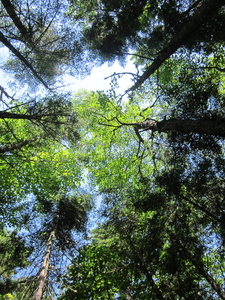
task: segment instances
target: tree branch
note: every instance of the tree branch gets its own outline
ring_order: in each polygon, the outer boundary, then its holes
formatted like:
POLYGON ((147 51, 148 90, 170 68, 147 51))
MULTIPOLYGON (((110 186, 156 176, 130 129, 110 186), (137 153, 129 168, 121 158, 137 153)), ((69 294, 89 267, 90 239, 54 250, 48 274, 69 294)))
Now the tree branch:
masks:
POLYGON ((216 283, 215 279, 209 274, 208 273, 201 264, 201 263, 198 262, 190 252, 183 244, 181 241, 179 241, 182 249, 184 251, 182 251, 191 262, 196 268, 201 276, 210 284, 213 289, 221 299, 225 300, 225 291, 222 290, 220 286, 216 283))
POLYGON ((187 120, 173 119, 167 119, 169 120, 157 121, 152 120, 148 120, 141 122, 139 122, 135 124, 138 130, 139 129, 151 130, 154 132, 167 132, 174 131, 188 134, 192 133, 205 134, 223 137, 224 139, 225 135, 225 119, 221 119, 217 120, 210 119, 206 120, 206 119, 195 120, 185 119, 187 120))
POLYGON ((39 80, 49 91, 50 89, 45 81, 44 81, 33 67, 29 61, 11 44, 10 41, 7 40, 1 31, 0 32, 0 42, 2 42, 17 58, 31 71, 35 78, 39 80))
POLYGON ((30 144, 38 139, 40 137, 34 137, 30 139, 27 139, 24 141, 17 143, 12 144, 8 144, 4 146, 1 146, 0 149, 0 153, 2 154, 8 152, 10 152, 14 150, 19 150, 23 147, 29 144, 30 144))
POLYGON ((139 88, 158 68, 180 47, 196 32, 203 23, 207 21, 208 18, 212 16, 212 14, 217 12, 224 4, 224 0, 205 0, 202 5, 189 19, 182 27, 180 31, 176 33, 168 44, 160 53, 154 60, 150 66, 146 68, 144 72, 141 76, 132 87, 125 92, 131 92, 139 88))
POLYGON ((25 37, 30 43, 32 39, 32 38, 31 34, 28 31, 26 27, 25 27, 20 19, 17 14, 15 10, 14 6, 11 2, 10 0, 1 0, 2 3, 5 9, 12 20, 14 24, 17 28, 23 37, 25 37))
POLYGON ((225 138, 225 119, 217 119, 219 120, 207 119, 194 120, 188 119, 183 120, 181 119, 170 119, 166 120, 158 121, 152 119, 148 119, 144 121, 140 122, 132 122, 130 123, 122 122, 117 118, 119 117, 115 117, 111 120, 117 120, 118 125, 103 123, 98 123, 101 125, 117 128, 124 126, 133 126, 136 134, 138 137, 139 141, 144 142, 140 135, 139 130, 146 131, 150 130, 153 132, 169 132, 173 131, 188 134, 194 133, 201 134, 205 134, 225 138))

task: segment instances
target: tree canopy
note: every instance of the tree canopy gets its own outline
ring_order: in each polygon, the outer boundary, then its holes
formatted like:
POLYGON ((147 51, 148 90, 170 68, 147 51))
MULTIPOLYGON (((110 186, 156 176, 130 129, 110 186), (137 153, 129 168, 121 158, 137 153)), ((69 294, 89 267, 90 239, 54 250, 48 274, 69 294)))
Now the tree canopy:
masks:
POLYGON ((0 238, 2 253, 0 284, 0 299, 101 299, 225 299, 225 267, 224 263, 225 227, 224 180, 225 176, 224 143, 225 134, 224 47, 225 3, 221 0, 181 0, 63 1, 19 1, 1 0, 0 7, 1 20, 0 41, 11 55, 1 66, 4 73, 13 75, 10 87, 0 85, 0 163, 1 215, 0 238), (57 89, 63 76, 69 73, 78 76, 82 74, 88 75, 93 66, 105 62, 112 64, 117 60, 125 66, 128 61, 134 64, 137 73, 126 70, 112 74, 111 90, 91 91, 87 88, 74 94, 57 89), (133 80, 130 87, 118 96, 116 89, 125 75, 133 80), (24 92, 16 93, 18 87, 24 85, 24 92))

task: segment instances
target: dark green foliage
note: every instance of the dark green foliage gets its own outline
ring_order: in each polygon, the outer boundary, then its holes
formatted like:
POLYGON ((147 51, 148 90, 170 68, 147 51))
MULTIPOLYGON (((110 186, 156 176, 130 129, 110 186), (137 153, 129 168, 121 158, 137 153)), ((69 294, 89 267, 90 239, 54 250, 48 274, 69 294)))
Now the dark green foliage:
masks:
POLYGON ((46 243, 49 237, 49 234, 54 231, 56 240, 55 243, 57 247, 64 251, 72 248, 76 243, 73 236, 75 232, 86 232, 86 224, 88 220, 87 212, 90 208, 90 200, 85 196, 79 196, 71 195, 71 196, 59 194, 59 195, 55 197, 54 201, 49 201, 43 198, 37 197, 37 200, 39 205, 39 209, 43 211, 45 215, 42 221, 42 226, 36 236, 37 239, 41 237, 42 242, 46 243))
MULTIPOLYGON (((135 208, 139 211, 145 212, 153 210, 154 211, 159 209, 165 205, 166 199, 166 195, 164 195, 161 193, 151 193, 149 190, 144 196, 144 197, 139 194, 139 197, 134 199, 134 204, 135 208)), ((142 192, 141 190, 140 193, 142 192)))
MULTIPOLYGON (((94 240, 90 246, 85 246, 80 252, 79 256, 73 260, 73 264, 65 280, 66 285, 72 281, 72 290, 68 290, 60 299, 85 299, 110 296, 114 299, 122 299, 129 294, 135 299, 162 299, 166 296, 167 300, 179 297, 198 299, 203 299, 207 294, 207 272, 202 262, 206 248, 201 239, 201 228, 195 223, 197 215, 184 201, 177 208, 173 198, 167 198, 167 203, 158 208, 157 211, 146 211, 145 213, 131 212, 131 205, 128 212, 124 213, 119 209, 112 209, 108 222, 94 232, 94 240)), ((138 211, 143 210, 139 206, 138 211)), ((148 198, 149 203, 152 199, 148 198)))
POLYGON ((219 14, 209 16, 210 21, 205 24, 198 29, 200 30, 196 32, 192 37, 185 45, 189 49, 200 52, 200 51, 204 51, 208 54, 213 53, 215 48, 214 48, 213 44, 219 43, 217 44, 223 43, 224 39, 223 32, 223 27, 225 23, 225 17, 223 9, 218 13, 219 14))
POLYGON ((33 249, 25 245, 25 241, 20 237, 16 231, 9 232, 1 228, 0 239, 0 295, 4 295, 8 293, 13 291, 17 286, 16 280, 12 280, 11 278, 17 270, 27 267, 29 265, 28 258, 31 253, 33 249))
MULTIPOLYGON (((131 49, 138 49, 136 54, 141 56, 150 57, 155 56, 158 51, 162 50, 175 35, 178 34, 181 28, 185 27, 191 17, 196 13, 203 3, 196 1, 163 1, 150 0, 146 1, 127 0, 125 1, 111 1, 91 2, 84 6, 82 13, 74 6, 79 4, 79 1, 72 1, 74 5, 73 17, 84 20, 87 24, 84 30, 84 34, 86 42, 92 49, 97 50, 102 54, 105 59, 110 59, 117 56, 120 57, 126 52, 131 49), (86 17, 85 14, 90 14, 90 17, 86 17)), ((200 52, 205 50, 208 54, 213 52, 213 43, 220 43, 223 39, 224 11, 220 9, 219 13, 210 11, 208 16, 204 15, 204 21, 194 32, 190 32, 182 44, 189 49, 200 52)))
POLYGON ((127 39, 135 43, 135 38, 139 29, 141 28, 141 23, 139 19, 145 7, 147 0, 137 1, 133 1, 128 0, 119 2, 115 1, 102 1, 102 9, 96 14, 91 27, 86 29, 84 33, 85 38, 88 44, 90 44, 92 49, 97 49, 105 58, 110 59, 110 57, 120 56, 124 56, 123 52, 125 52, 128 50, 127 39))
POLYGON ((27 264, 27 260, 26 260, 29 255, 31 250, 30 248, 26 248, 24 240, 20 237, 19 237, 17 232, 14 231, 10 233, 5 230, 1 230, 1 243, 0 247, 1 257, 1 276, 6 277, 16 268, 20 268, 25 266, 27 264))

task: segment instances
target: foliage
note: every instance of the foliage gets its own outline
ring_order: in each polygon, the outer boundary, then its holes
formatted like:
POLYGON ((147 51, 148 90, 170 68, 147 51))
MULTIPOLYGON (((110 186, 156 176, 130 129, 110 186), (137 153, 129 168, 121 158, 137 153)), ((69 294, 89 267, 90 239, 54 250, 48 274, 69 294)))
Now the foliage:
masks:
POLYGON ((76 118, 72 111, 68 113, 70 107, 70 103, 60 98, 53 100, 47 97, 38 101, 34 101, 24 104, 14 100, 8 103, 6 109, 0 112, 4 116, 0 119, 1 129, 1 169, 2 213, 6 222, 11 218, 10 212, 4 213, 10 208, 13 212, 13 202, 19 210, 19 202, 25 199, 27 194, 32 194, 37 195, 41 193, 43 197, 52 193, 58 193, 58 189, 68 190, 76 187, 78 183, 80 174, 79 167, 75 164, 76 159, 73 154, 72 147, 76 142, 78 135, 76 131, 76 118))
MULTIPOLYGON (((82 93, 75 96, 75 103, 82 127, 79 132, 84 146, 81 157, 86 162, 93 181, 104 194, 105 213, 102 214, 104 222, 92 235, 93 240, 90 245, 84 247, 74 261, 64 281, 72 287, 66 291, 61 299, 86 299, 98 297, 118 299, 128 298, 135 299, 187 299, 224 298, 223 267, 224 228, 223 216, 224 206, 223 200, 224 192, 224 153, 223 138, 214 135, 189 132, 181 133, 177 127, 169 133, 141 131, 135 132, 134 126, 146 120, 205 120, 209 122, 216 120, 223 120, 224 105, 223 40, 218 41, 216 32, 211 28, 211 41, 206 36, 208 34, 190 36, 175 53, 171 52, 162 65, 158 65, 147 82, 147 74, 143 81, 138 80, 127 103, 101 93, 92 94, 82 93)), ((140 40, 137 29, 135 39, 136 44, 135 61, 138 65, 144 65, 152 57, 158 58, 154 53, 163 50, 170 42, 175 40, 180 26, 186 23, 198 9, 197 2, 190 6, 188 2, 184 4, 177 1, 163 1, 160 7, 156 2, 150 22, 150 13, 146 17, 149 25, 143 27, 140 40)), ((107 39, 119 18, 114 18, 110 24, 110 13, 121 13, 124 9, 121 2, 117 11, 101 2, 101 7, 86 20, 85 32, 94 32, 102 38, 102 46, 92 41, 92 46, 106 55, 107 39), (101 16, 102 23, 96 23, 101 16)), ((132 45, 132 33, 125 38, 121 39, 120 50, 111 52, 112 57, 115 53, 121 55, 127 45, 132 45)), ((200 31, 210 27, 211 20, 202 25, 200 31)), ((216 17, 221 18, 224 10, 221 9, 216 17)), ((118 39, 119 33, 115 31, 118 39)))
POLYGON ((12 291, 16 288, 16 284, 12 279, 11 281, 11 276, 15 274, 16 270, 21 269, 28 266, 29 262, 28 263, 28 258, 32 250, 30 247, 26 247, 23 239, 18 235, 16 231, 9 232, 1 228, 0 242, 1 256, 0 254, 1 259, 0 272, 0 296, 3 299, 9 299, 12 291))
POLYGON ((47 89, 56 82, 56 78, 62 77, 65 73, 82 76, 88 73, 90 69, 87 65, 91 66, 91 61, 90 57, 84 55, 85 50, 80 33, 79 26, 72 26, 70 20, 66 17, 67 5, 66 1, 62 2, 49 0, 47 3, 35 1, 21 1, 1 0, 1 15, 2 23, 0 37, 0 41, 8 48, 10 55, 5 64, 4 69, 11 73, 18 83, 27 83, 32 86, 32 89, 40 83, 47 89))
MULTIPOLYGON (((53 297, 47 288, 54 287, 54 282, 60 282, 61 299, 225 299, 224 284, 224 243, 225 239, 224 220, 224 130, 225 126, 224 113, 224 4, 222 0, 187 1, 173 0, 71 1, 69 5, 50 0, 45 6, 34 1, 17 1, 1 0, 3 23, 0 40, 19 59, 19 63, 13 60, 8 65, 18 78, 26 76, 30 85, 34 77, 43 83, 50 91, 26 102, 14 99, 1 86, 0 139, 1 203, 1 214, 6 225, 22 229, 26 243, 33 251, 30 259, 37 258, 38 267, 23 280, 31 283, 31 292, 26 294, 22 284, 4 291, 2 297, 30 298, 36 287, 37 278, 46 298, 53 297), (105 60, 126 59, 131 55, 138 73, 132 74, 135 84, 123 94, 117 97, 114 88, 123 74, 114 74, 112 81, 112 90, 95 92, 81 91, 73 96, 71 102, 66 95, 59 95, 49 88, 49 83, 74 62, 77 56, 82 64, 86 56, 90 55, 89 61, 98 54, 105 60), (97 224, 90 234, 90 240, 83 240, 83 246, 78 250, 79 233, 86 231, 89 211, 92 207, 91 199, 80 187, 82 182, 102 198, 97 224), (43 278, 36 276, 36 270, 46 271, 43 278), (69 267, 64 254, 73 259, 69 267), (68 272, 62 280, 63 269, 68 272)), ((26 262, 26 255, 10 266, 9 276, 13 275, 14 267, 26 262)), ((3 231, 2 236, 8 241, 10 234, 3 231)), ((12 246, 12 254, 7 248, 6 256, 14 254, 12 246)))
POLYGON ((215 227, 211 222, 212 218, 207 218, 204 211, 201 211, 181 196, 169 196, 158 191, 158 197, 155 193, 151 193, 145 182, 138 191, 134 189, 116 199, 112 195, 108 207, 104 210, 108 220, 93 232, 93 241, 89 246, 85 246, 74 260, 64 283, 69 284, 73 289, 67 291, 61 299, 86 299, 98 297, 110 297, 114 299, 123 299, 129 296, 135 299, 164 299, 165 295, 169 299, 189 298, 198 299, 205 299, 205 297, 212 297, 215 293, 219 296, 223 289, 223 250, 213 232, 215 227), (144 193, 143 189, 144 185, 146 189, 144 193), (220 265, 220 271, 216 268, 220 265))
MULTIPOLYGON (((91 44, 92 49, 99 50, 101 54, 107 58, 124 55, 131 49, 137 50, 136 54, 139 63, 143 64, 164 48, 180 31, 183 25, 185 27, 194 14, 203 7, 208 5, 207 1, 200 2, 184 1, 163 1, 151 0, 145 1, 125 0, 123 1, 88 1, 83 5, 79 3, 82 1, 72 1, 70 11, 75 20, 82 20, 84 24, 83 30, 86 37, 87 44, 91 44)), ((206 9, 203 13, 203 17, 199 13, 197 21, 202 18, 204 21, 194 32, 189 33, 183 44, 187 48, 200 53, 203 49, 209 52, 213 52, 212 43, 221 43, 222 25, 224 21, 224 12, 222 9, 217 14, 217 4, 222 7, 222 2, 216 2, 210 11, 206 9), (211 14, 211 18, 207 17, 211 14)))

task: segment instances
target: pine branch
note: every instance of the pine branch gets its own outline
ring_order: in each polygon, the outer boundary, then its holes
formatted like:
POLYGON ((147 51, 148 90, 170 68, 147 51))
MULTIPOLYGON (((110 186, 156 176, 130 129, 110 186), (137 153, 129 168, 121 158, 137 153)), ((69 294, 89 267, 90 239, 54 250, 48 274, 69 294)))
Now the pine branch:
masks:
POLYGON ((2 42, 17 58, 31 71, 35 78, 39 80, 48 90, 50 90, 47 84, 41 77, 33 67, 29 61, 11 44, 10 41, 5 38, 4 34, 0 31, 0 42, 2 42))

